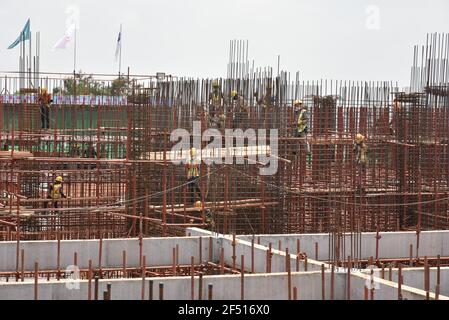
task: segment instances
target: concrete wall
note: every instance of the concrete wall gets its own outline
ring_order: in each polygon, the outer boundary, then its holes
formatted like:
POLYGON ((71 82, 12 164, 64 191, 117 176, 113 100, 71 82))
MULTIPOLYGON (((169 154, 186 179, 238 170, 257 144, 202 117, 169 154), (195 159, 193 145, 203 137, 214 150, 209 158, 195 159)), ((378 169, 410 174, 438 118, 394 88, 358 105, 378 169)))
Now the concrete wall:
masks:
MULTIPOLYGON (((283 300, 288 299, 287 273, 274 273, 270 274, 260 274, 244 275, 244 299, 249 300, 283 300)), ((69 289, 66 285, 70 282, 66 280, 57 281, 53 280, 48 282, 44 278, 38 287, 38 299, 43 300, 87 300, 88 285, 86 280, 79 281, 79 289, 69 289)), ((145 282, 145 299, 149 298, 149 280, 153 280, 153 299, 159 299, 159 283, 164 283, 164 300, 191 300, 191 277, 171 277, 169 278, 147 278, 145 282)), ((223 299, 236 300, 241 299, 241 275, 225 275, 223 276, 204 276, 202 286, 202 299, 207 299, 209 283, 213 285, 213 300, 219 300, 223 299)), ((322 300, 322 277, 321 272, 295 272, 291 274, 292 289, 296 286, 299 300, 322 300)), ((107 283, 112 283, 112 300, 141 300, 142 279, 111 279, 100 281, 99 290, 99 296, 101 300, 107 283)), ((34 299, 34 285, 32 281, 21 283, 22 282, 0 283, 0 300, 34 299)), ((379 284, 374 293, 374 300, 396 300, 398 292, 396 283, 377 278, 379 284)), ((369 279, 369 275, 351 274, 350 289, 350 300, 363 300, 365 296, 365 286, 369 279)), ((334 273, 334 300, 346 300, 347 284, 347 273, 334 273)), ((402 290, 403 298, 410 300, 425 300, 425 291, 403 285, 402 290)), ((330 299, 331 291, 331 272, 325 272, 325 300, 330 299)), ((194 283, 194 289, 195 299, 198 299, 198 291, 199 279, 195 276, 194 283)), ((440 300, 449 300, 446 296, 441 295, 440 300)), ((92 282, 92 299, 94 287, 92 282)), ((432 293, 430 299, 435 298, 432 293)))
MULTIPOLYGON (((270 299, 277 300, 283 300, 288 299, 287 273, 273 273, 271 274, 259 274, 245 275, 244 282, 244 290, 245 300, 266 300, 270 299)), ((241 296, 241 275, 227 275, 223 276, 203 276, 203 299, 207 299, 209 283, 213 285, 213 299, 218 300, 222 299, 239 300, 241 296)), ((149 298, 149 279, 154 280, 153 295, 154 299, 159 299, 159 283, 164 283, 164 299, 191 300, 191 277, 171 277, 169 278, 148 278, 145 283, 145 299, 149 298)), ((87 280, 80 281, 79 290, 75 289, 69 290, 66 286, 68 280, 54 281, 43 280, 39 285, 38 292, 39 300, 87 300, 87 280)), ((298 299, 307 300, 322 300, 321 272, 308 272, 306 273, 292 273, 292 289, 297 286, 298 299)), ((112 300, 141 300, 142 279, 109 279, 111 280, 100 280, 99 295, 101 299, 107 283, 112 283, 112 300)), ((21 299, 34 299, 34 286, 33 282, 17 283, 0 283, 0 299, 12 300, 21 299)), ((336 274, 334 296, 336 300, 344 299, 344 278, 336 274)), ((326 299, 330 299, 330 276, 328 272, 325 276, 326 288, 326 299)), ((195 277, 194 283, 195 299, 198 299, 198 277, 195 277)), ((94 287, 92 282, 92 296, 94 287)))
MULTIPOLYGON (((385 280, 380 278, 376 278, 377 287, 375 287, 374 294, 374 300, 398 300, 398 283, 385 280)), ((365 295, 365 286, 370 280, 370 276, 359 273, 357 274, 352 274, 351 277, 350 289, 351 295, 351 300, 360 300, 364 299, 365 295)), ((426 297, 426 292, 422 290, 408 286, 402 284, 401 291, 403 299, 412 300, 424 300, 426 297)), ((449 297, 440 294, 439 300, 449 300, 449 297)), ((433 293, 430 294, 430 300, 435 298, 433 293)), ((367 297, 370 299, 370 296, 367 297)))
MULTIPOLYGON (((239 268, 241 265, 241 255, 245 256, 245 270, 251 270, 251 266, 252 246, 251 242, 239 239, 236 239, 235 253, 236 257, 236 264, 239 268)), ((268 248, 265 246, 254 244, 254 268, 255 272, 261 272, 259 273, 267 272, 267 256, 268 248)), ((271 272, 286 272, 286 253, 272 248, 271 265, 271 272)), ((222 246, 224 249, 225 260, 226 264, 232 265, 233 245, 233 241, 231 236, 222 236, 222 246)), ((307 271, 321 270, 321 263, 312 259, 308 259, 307 266, 307 271)), ((296 255, 290 255, 290 261, 291 271, 296 271, 296 255)), ((305 263, 302 259, 299 263, 299 271, 305 271, 305 263)))
MULTIPOLYGON (((199 237, 187 237, 175 238, 144 238, 143 243, 142 254, 146 256, 146 262, 147 266, 167 266, 172 265, 173 260, 172 255, 173 250, 178 244, 178 260, 179 264, 190 264, 191 260, 191 256, 195 256, 195 263, 199 263, 199 237)), ((88 260, 91 259, 94 267, 97 267, 99 262, 99 252, 100 240, 64 240, 60 242, 60 265, 61 269, 73 264, 74 260, 74 253, 77 252, 78 258, 78 267, 83 268, 88 268, 88 260)), ((139 240, 135 238, 131 239, 104 239, 102 242, 102 266, 122 266, 122 251, 126 251, 127 266, 139 267, 139 240)), ((36 260, 39 264, 39 269, 56 269, 57 265, 57 241, 22 241, 20 244, 20 249, 24 249, 25 259, 25 270, 34 270, 34 264, 36 260)), ((0 242, 0 271, 14 271, 16 268, 16 242, 0 242)), ((209 239, 202 238, 202 260, 207 261, 209 257, 209 239)), ((213 247, 218 247, 220 243, 218 239, 213 239, 214 242, 213 247)), ((213 253, 213 259, 217 260, 217 253, 212 247, 213 253)))
MULTIPOLYGON (((424 277, 425 275, 424 268, 420 267, 415 268, 410 268, 402 269, 401 271, 403 278, 403 283, 408 286, 424 290, 424 277)), ((444 295, 449 296, 449 267, 440 267, 440 294, 444 295)), ((437 278, 437 268, 430 268, 429 273, 429 292, 435 292, 436 288, 437 278)), ((393 268, 391 277, 392 281, 397 282, 398 280, 398 269, 393 268)), ((374 269, 375 275, 377 277, 381 277, 381 269, 374 269)), ((384 278, 389 280, 389 269, 385 269, 385 273, 384 278)))
MULTIPOLYGON (((287 246, 291 252, 297 251, 297 239, 300 239, 300 250, 307 253, 308 257, 319 260, 325 260, 329 259, 329 234, 275 234, 271 235, 255 235, 256 244, 260 238, 260 243, 264 245, 271 243, 274 248, 278 248, 279 240, 283 251, 287 246), (315 254, 315 243, 318 243, 318 258, 315 254)), ((410 245, 413 245, 413 253, 416 257, 416 251, 417 237, 415 232, 381 232, 379 242, 379 258, 396 258, 409 257, 410 253, 410 245)), ((419 256, 436 256, 439 254, 443 256, 449 256, 449 246, 444 245, 449 243, 449 231, 424 231, 420 233, 419 256)), ((376 253, 376 232, 362 233, 361 244, 361 259, 367 259, 371 256, 375 257, 376 253)), ((351 241, 350 235, 345 235, 345 241, 346 255, 350 255, 351 241)), ((242 235, 237 237, 243 240, 251 241, 252 235, 242 235)), ((355 241, 352 241, 352 247, 356 245, 355 241)), ((343 248, 343 242, 340 247, 343 248)), ((342 257, 344 252, 341 252, 342 257)))
MULTIPOLYGON (((233 240, 232 236, 213 233, 209 231, 197 228, 189 228, 186 233, 191 235, 208 237, 213 236, 218 237, 224 250, 225 263, 232 266, 233 245, 232 247, 233 240)), ((241 255, 245 255, 245 270, 251 270, 251 262, 252 250, 251 237, 248 238, 236 236, 236 247, 235 251, 236 259, 236 266, 241 267, 241 255)), ((267 260, 268 242, 264 245, 254 244, 254 271, 262 273, 266 272, 267 260)), ((271 272, 286 272, 286 252, 277 250, 277 247, 272 247, 271 272)), ((307 269, 308 271, 321 270, 321 266, 323 263, 315 260, 308 256, 307 269)), ((290 250, 291 258, 290 263, 292 271, 296 271, 296 250, 290 250)), ((305 271, 305 264, 303 260, 299 262, 298 271, 305 271)), ((218 260, 220 254, 218 249, 215 249, 216 253, 218 253, 218 260)), ((325 264, 326 268, 330 266, 325 264)))

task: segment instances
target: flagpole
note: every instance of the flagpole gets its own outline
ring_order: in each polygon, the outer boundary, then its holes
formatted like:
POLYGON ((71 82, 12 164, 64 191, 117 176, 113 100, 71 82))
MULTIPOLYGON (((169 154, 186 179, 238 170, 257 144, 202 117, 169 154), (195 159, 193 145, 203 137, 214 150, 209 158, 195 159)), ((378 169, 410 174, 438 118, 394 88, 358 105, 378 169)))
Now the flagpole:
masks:
POLYGON ((119 51, 120 49, 119 54, 119 79, 121 75, 121 71, 122 55, 122 36, 123 38, 122 29, 122 25, 121 23, 120 30, 120 44, 119 44, 120 46, 119 51))
POLYGON ((76 59, 77 43, 76 26, 76 25, 75 23, 74 38, 74 75, 76 72, 76 59))

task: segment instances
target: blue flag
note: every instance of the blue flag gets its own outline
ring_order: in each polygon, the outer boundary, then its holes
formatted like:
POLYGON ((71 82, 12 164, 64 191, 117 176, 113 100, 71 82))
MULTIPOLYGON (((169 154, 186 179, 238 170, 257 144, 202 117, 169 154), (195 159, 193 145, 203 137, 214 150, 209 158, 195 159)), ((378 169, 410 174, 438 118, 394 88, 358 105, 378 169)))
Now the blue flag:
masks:
POLYGON ((28 19, 28 20, 22 31, 19 36, 8 48, 9 49, 11 49, 15 47, 21 42, 27 40, 29 40, 31 36, 30 25, 30 19, 28 19))
POLYGON ((115 58, 116 62, 119 56, 119 54, 121 50, 121 44, 122 40, 121 42, 122 32, 122 25, 120 25, 120 33, 119 31, 117 42, 115 56, 115 58))

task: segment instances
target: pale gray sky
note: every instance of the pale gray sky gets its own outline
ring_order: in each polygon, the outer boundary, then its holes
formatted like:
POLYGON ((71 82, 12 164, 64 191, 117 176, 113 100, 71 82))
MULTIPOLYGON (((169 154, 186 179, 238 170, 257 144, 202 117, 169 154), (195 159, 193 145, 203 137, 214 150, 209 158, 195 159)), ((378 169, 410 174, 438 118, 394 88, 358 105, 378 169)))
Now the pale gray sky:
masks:
POLYGON ((41 31, 41 71, 68 72, 73 71, 73 50, 52 52, 51 48, 64 33, 69 14, 66 10, 75 6, 79 11, 78 50, 77 68, 90 73, 116 73, 118 68, 114 60, 116 41, 120 23, 123 23, 123 65, 131 67, 132 74, 153 74, 159 71, 181 76, 206 77, 225 76, 230 39, 249 39, 250 57, 255 59, 257 66, 277 65, 277 55, 281 54, 281 68, 293 72, 299 70, 302 79, 310 80, 323 78, 349 80, 398 80, 403 86, 408 84, 414 44, 423 43, 427 32, 449 32, 449 0, 309 0, 129 0, 125 1, 105 0, 0 0, 0 70, 16 70, 18 65, 18 47, 11 50, 6 49, 18 36, 26 21, 30 16, 32 32, 41 31))

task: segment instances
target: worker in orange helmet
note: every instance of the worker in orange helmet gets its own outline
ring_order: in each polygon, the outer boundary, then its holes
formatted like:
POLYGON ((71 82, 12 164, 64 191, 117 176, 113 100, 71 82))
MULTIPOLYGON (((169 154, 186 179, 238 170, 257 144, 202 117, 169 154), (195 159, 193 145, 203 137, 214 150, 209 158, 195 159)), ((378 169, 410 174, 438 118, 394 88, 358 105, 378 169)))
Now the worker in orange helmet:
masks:
POLYGON ((44 88, 42 88, 40 94, 38 98, 39 108, 40 106, 41 122, 41 128, 44 129, 49 129, 50 123, 50 106, 53 101, 50 94, 46 91, 48 90, 44 88))

